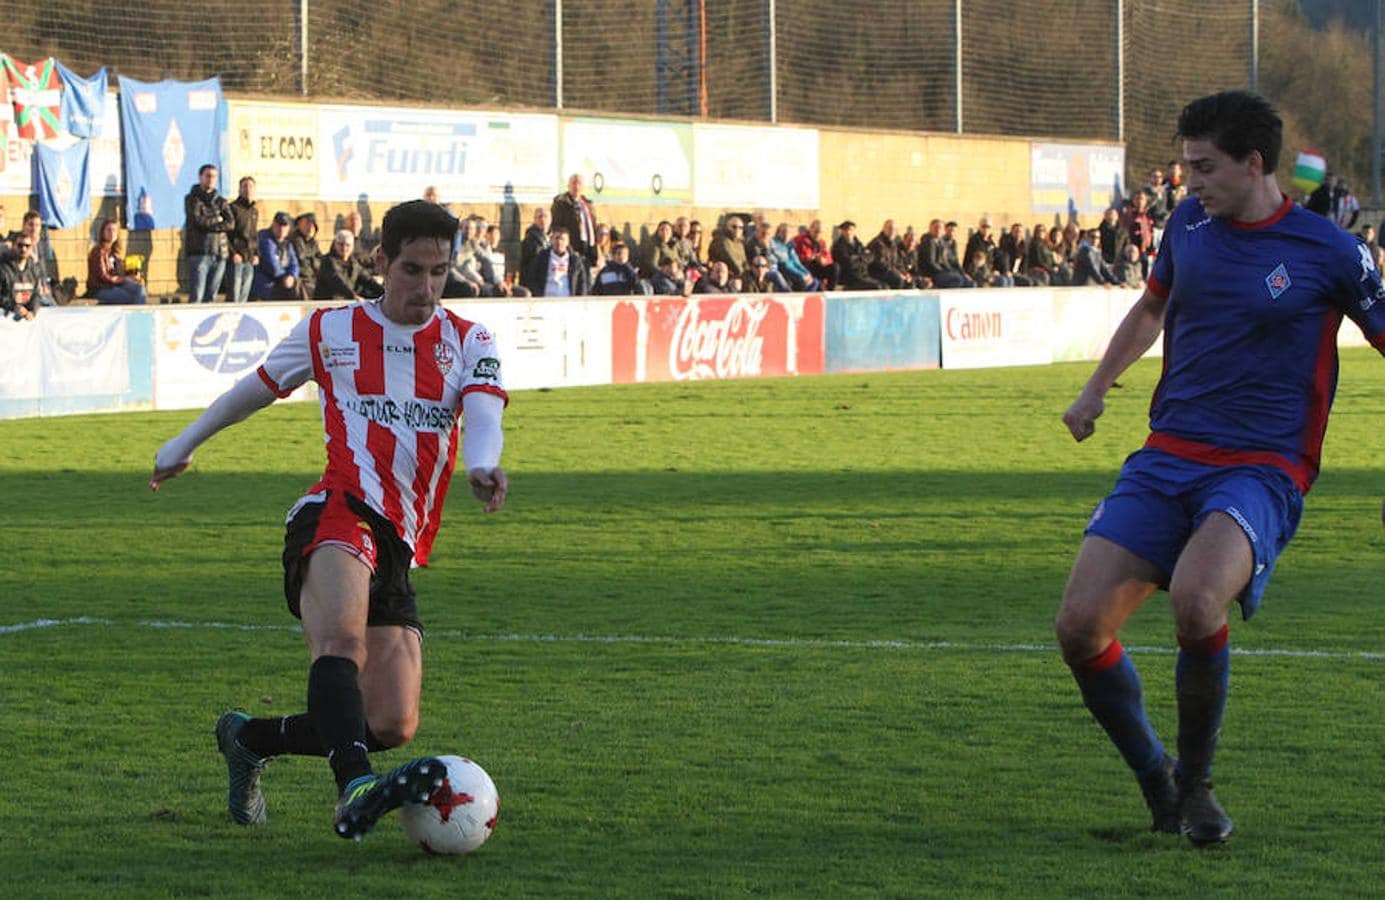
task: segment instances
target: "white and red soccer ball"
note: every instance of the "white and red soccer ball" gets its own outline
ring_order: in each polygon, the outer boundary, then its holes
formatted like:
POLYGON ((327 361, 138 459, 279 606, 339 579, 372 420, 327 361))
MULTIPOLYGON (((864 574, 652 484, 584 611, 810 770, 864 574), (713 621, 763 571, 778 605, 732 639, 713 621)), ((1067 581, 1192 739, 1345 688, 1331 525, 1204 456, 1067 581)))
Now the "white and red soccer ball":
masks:
POLYGON ((405 834, 428 853, 442 855, 461 855, 476 850, 489 838, 498 821, 499 798, 494 783, 481 766, 466 758, 448 755, 437 758, 445 764, 447 772, 443 782, 424 803, 406 804, 399 810, 405 834))

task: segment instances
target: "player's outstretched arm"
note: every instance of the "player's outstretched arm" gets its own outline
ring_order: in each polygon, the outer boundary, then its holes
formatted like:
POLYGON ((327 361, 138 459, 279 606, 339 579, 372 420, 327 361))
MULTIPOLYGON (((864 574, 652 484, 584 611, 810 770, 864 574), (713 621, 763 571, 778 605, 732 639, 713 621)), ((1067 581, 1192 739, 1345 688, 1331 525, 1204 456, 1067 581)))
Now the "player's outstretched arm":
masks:
POLYGON ((472 391, 463 397, 463 414, 464 430, 462 452, 463 462, 473 494, 484 504, 484 512, 494 513, 504 506, 508 491, 508 478, 498 462, 503 448, 503 435, 501 424, 505 402, 500 396, 483 391, 472 391))
POLYGON ((1095 432, 1095 420, 1104 412, 1104 395, 1123 373, 1149 349, 1162 331, 1166 300, 1146 289, 1115 331, 1104 355, 1078 397, 1063 415, 1063 421, 1076 441, 1082 441, 1095 432))
POLYGON ((253 372, 239 381, 219 397, 180 434, 164 443, 156 453, 153 473, 149 482, 150 490, 157 491, 163 482, 175 477, 186 470, 197 447, 221 430, 246 418, 254 412, 272 403, 277 395, 253 372))

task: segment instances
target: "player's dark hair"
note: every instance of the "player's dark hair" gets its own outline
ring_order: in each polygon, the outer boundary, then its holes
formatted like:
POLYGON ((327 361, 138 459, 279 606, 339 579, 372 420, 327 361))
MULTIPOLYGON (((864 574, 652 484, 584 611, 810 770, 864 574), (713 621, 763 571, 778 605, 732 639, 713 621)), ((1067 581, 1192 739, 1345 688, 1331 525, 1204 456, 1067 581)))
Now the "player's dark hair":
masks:
POLYGON ((448 243, 449 247, 459 228, 459 221, 441 205, 425 200, 413 200, 396 205, 387 211, 382 221, 380 246, 387 260, 391 261, 397 257, 404 242, 420 239, 437 239, 448 243))
POLYGON ((1227 91, 1195 99, 1183 109, 1178 119, 1176 137, 1182 139, 1208 139, 1220 150, 1238 161, 1244 161, 1253 150, 1261 154, 1265 175, 1274 172, 1277 167, 1282 146, 1282 120, 1276 111, 1264 97, 1245 91, 1227 91))

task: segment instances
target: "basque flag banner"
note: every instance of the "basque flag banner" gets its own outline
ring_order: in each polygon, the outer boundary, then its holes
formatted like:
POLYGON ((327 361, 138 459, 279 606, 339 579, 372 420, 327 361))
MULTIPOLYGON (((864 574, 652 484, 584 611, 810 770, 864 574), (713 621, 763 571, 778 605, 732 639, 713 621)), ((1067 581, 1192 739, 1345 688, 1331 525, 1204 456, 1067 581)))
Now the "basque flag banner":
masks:
POLYGON ((119 75, 118 82, 125 180, 127 226, 134 230, 177 228, 185 225, 184 198, 198 180, 197 171, 205 164, 222 168, 222 147, 226 116, 219 78, 194 83, 169 80, 148 84, 119 75))
POLYGON ((51 58, 27 64, 6 56, 3 61, 6 77, 9 83, 18 138, 31 141, 45 141, 56 137, 61 129, 59 122, 62 86, 56 67, 56 61, 51 58))
POLYGON ((63 151, 42 143, 34 147, 34 190, 38 197, 38 211, 45 225, 55 228, 76 227, 91 216, 90 164, 91 140, 79 140, 63 151))
POLYGON ((83 78, 70 70, 60 62, 55 63, 62 85, 60 108, 60 122, 62 127, 73 136, 81 138, 99 137, 101 133, 108 79, 106 67, 101 67, 91 78, 83 78))

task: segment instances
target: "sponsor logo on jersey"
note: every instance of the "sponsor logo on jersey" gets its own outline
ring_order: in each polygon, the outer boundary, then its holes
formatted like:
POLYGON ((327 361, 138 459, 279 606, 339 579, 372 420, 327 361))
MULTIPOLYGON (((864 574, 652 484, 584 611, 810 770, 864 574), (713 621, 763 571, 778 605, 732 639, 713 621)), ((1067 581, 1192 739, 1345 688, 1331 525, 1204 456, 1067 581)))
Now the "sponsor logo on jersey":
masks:
POLYGON ((252 315, 235 312, 225 312, 210 315, 197 326, 190 341, 189 348, 195 360, 206 369, 219 374, 232 374, 250 369, 259 364, 270 349, 269 337, 265 326, 252 315))
POLYGON ((319 345, 319 351, 324 368, 330 369, 337 368, 349 368, 354 370, 359 368, 359 345, 351 344, 340 346, 331 346, 324 342, 319 345))
POLYGON ((498 359, 490 357, 484 357, 479 359, 473 371, 473 378, 482 379, 494 380, 498 379, 500 364, 498 359))
POLYGON ((1364 281, 1368 279, 1375 271, 1374 261, 1369 248, 1366 244, 1358 242, 1357 247, 1359 255, 1359 261, 1362 268, 1362 273, 1359 280, 1364 281))
POLYGON ((1230 517, 1234 519, 1243 530, 1252 544, 1258 544, 1258 536, 1254 528, 1240 510, 1235 507, 1228 506, 1224 510, 1230 517))
POLYGON ((444 375, 448 374, 456 361, 450 345, 439 343, 434 346, 433 354, 435 363, 440 373, 444 375))
POLYGON ((1285 265, 1281 262, 1265 279, 1272 300, 1277 299, 1290 287, 1292 283, 1285 265))
POLYGON ((389 426, 402 425, 418 430, 427 429, 441 432, 451 428, 456 418, 454 410, 443 406, 421 403, 413 400, 400 403, 386 398, 356 397, 342 403, 343 408, 378 424, 389 426))
POLYGON ((1202 219, 1197 222, 1185 225, 1186 231, 1191 232, 1208 224, 1212 221, 1210 216, 1202 219))

